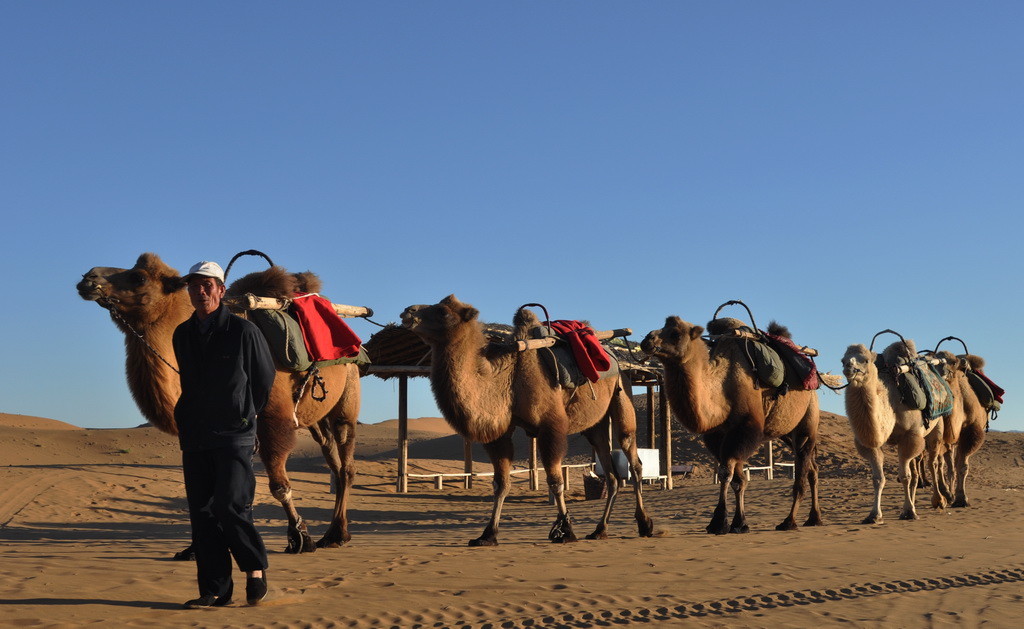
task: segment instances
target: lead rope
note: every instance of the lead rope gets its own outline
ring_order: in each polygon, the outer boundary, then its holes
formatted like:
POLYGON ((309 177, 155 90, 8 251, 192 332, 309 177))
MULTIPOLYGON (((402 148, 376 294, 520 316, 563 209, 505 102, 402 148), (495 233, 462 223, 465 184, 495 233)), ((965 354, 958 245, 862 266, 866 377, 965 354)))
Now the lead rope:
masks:
POLYGON ((151 352, 173 371, 180 376, 179 370, 172 365, 169 361, 162 356, 156 348, 152 346, 144 336, 128 323, 128 321, 114 308, 114 304, 117 300, 108 297, 104 297, 99 304, 110 312, 111 316, 119 321, 135 335, 151 352))

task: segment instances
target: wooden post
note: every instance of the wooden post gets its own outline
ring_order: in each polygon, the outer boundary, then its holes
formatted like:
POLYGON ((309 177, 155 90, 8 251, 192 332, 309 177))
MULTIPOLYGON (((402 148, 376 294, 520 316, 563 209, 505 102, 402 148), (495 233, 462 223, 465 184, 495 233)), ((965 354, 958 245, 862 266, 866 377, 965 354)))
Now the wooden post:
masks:
POLYGON ((769 440, 766 444, 767 452, 767 457, 768 471, 767 475, 769 480, 773 479, 773 470, 774 466, 773 455, 773 441, 769 440))
POLYGON ((647 417, 648 435, 648 448, 657 448, 657 434, 654 407, 654 403, 653 386, 649 384, 646 387, 647 410, 646 413, 647 417))
POLYGON ((408 489, 408 390, 408 377, 404 374, 399 376, 399 425, 398 434, 399 448, 397 489, 398 493, 407 493, 408 489))
POLYGON ((666 489, 673 489, 673 479, 671 471, 672 465, 672 445, 671 414, 667 397, 663 386, 659 386, 659 418, 662 424, 663 455, 662 460, 663 469, 659 471, 666 476, 666 489))
POLYGON ((468 475, 464 477, 464 488, 469 489, 472 487, 473 462, 472 457, 472 443, 468 439, 464 439, 464 472, 468 475))

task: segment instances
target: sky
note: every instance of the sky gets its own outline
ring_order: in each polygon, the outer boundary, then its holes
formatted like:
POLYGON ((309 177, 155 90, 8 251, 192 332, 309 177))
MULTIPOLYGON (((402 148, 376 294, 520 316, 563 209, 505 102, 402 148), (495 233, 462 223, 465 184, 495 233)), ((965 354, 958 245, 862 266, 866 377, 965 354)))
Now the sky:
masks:
MULTIPOLYGON (((484 321, 508 323, 521 303, 542 302, 555 319, 586 319, 599 329, 632 327, 636 342, 672 314, 703 325, 726 300, 745 301, 762 329, 773 319, 789 327, 797 343, 818 349, 818 368, 840 374, 844 349, 890 328, 928 349, 952 334, 986 360, 986 374, 1008 391, 995 430, 1024 430, 1024 365, 1013 357, 1024 348, 1021 235, 1024 138, 1024 4, 1017 2, 723 2, 649 1, 469 2, 61 1, 0 3, 0 259, 11 282, 1 317, 0 412, 48 417, 91 429, 143 424, 125 383, 123 338, 102 309, 77 297, 74 284, 93 266, 131 267, 142 252, 154 252, 182 272, 199 259, 227 262, 236 252, 258 248, 288 270, 318 272, 332 302, 373 307, 377 323, 397 321, 404 307, 455 295, 478 308, 484 321)), ((397 418, 397 383, 364 377, 361 422, 397 418)), ((439 416, 425 378, 410 381, 410 416, 439 416)), ((843 395, 821 389, 822 409, 844 414, 843 395)), ((349 323, 365 341, 380 328, 359 318, 349 323)), ((262 260, 244 257, 231 274, 262 269, 262 260)))

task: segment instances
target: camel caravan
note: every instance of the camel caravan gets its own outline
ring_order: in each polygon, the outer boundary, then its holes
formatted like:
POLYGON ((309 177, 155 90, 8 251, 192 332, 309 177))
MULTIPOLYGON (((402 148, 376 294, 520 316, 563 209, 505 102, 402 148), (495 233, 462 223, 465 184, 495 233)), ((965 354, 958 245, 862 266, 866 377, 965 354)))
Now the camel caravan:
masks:
MULTIPOLYGON (((718 535, 750 531, 744 510, 748 460, 767 442, 779 439, 794 455, 791 508, 776 530, 797 530, 799 510, 806 497, 811 505, 802 526, 823 526, 818 470, 819 386, 845 390, 845 406, 856 449, 869 465, 875 496, 865 523, 882 523, 883 446, 895 446, 904 498, 900 519, 916 519, 915 499, 923 468, 932 485, 932 508, 969 506, 966 485, 971 456, 980 448, 1005 392, 983 374, 984 361, 955 336, 941 340, 963 343, 964 354, 938 349, 921 353, 903 336, 877 354, 871 345, 850 344, 841 362, 845 380, 817 370, 814 349, 796 344, 786 328, 774 322, 760 331, 749 308, 747 321, 718 315, 723 308, 744 303, 732 300, 721 306, 704 328, 671 315, 638 344, 626 344, 650 362, 673 415, 686 430, 699 436, 717 464, 718 500, 706 532, 718 535), (734 507, 730 522, 727 496, 732 488, 734 507)), ((643 500, 643 466, 637 447, 637 424, 628 375, 607 347, 609 338, 630 334, 628 329, 600 333, 581 321, 551 320, 541 304, 527 304, 515 310, 511 328, 498 337, 480 321, 477 309, 451 295, 436 304, 408 306, 398 327, 428 351, 430 387, 441 413, 453 429, 466 440, 482 444, 494 470, 492 516, 470 546, 497 546, 501 514, 512 485, 513 435, 518 428, 535 439, 556 515, 547 537, 556 544, 577 541, 565 496, 563 464, 570 434, 583 434, 604 476, 605 507, 589 539, 605 539, 619 489, 626 480, 613 462, 611 434, 625 455, 635 498, 634 517, 639 538, 656 534, 643 500), (533 310, 544 309, 543 321, 533 310)), ((282 504, 287 520, 287 553, 299 553, 341 546, 349 541, 347 506, 354 479, 354 457, 360 400, 360 380, 373 356, 341 318, 373 315, 369 308, 337 305, 320 296, 322 282, 313 272, 289 273, 258 251, 246 251, 234 256, 255 255, 265 257, 270 267, 230 282, 224 301, 232 311, 255 322, 266 337, 278 367, 270 400, 257 424, 259 448, 272 495, 282 504), (299 429, 306 429, 320 446, 333 480, 336 501, 328 528, 315 543, 295 506, 286 466, 299 429)), ((141 413, 156 429, 175 436, 174 407, 181 392, 171 340, 174 329, 193 312, 181 275, 153 253, 143 253, 132 268, 94 267, 77 284, 78 295, 105 308, 125 337, 127 382, 141 413)), ((176 556, 189 558, 189 548, 176 556)))

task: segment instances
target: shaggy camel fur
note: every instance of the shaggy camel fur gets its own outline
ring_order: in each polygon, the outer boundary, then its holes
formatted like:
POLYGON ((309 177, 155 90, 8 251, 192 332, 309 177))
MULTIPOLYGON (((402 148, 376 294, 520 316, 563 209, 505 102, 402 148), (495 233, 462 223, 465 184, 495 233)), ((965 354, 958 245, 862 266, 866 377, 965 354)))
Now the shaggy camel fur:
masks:
POLYGON ((945 416, 941 441, 944 453, 945 472, 939 474, 937 479, 942 486, 941 491, 933 491, 932 506, 938 508, 944 507, 947 499, 951 507, 966 507, 970 505, 966 491, 966 480, 970 466, 969 459, 984 443, 988 419, 988 414, 968 380, 968 369, 978 370, 984 367, 984 360, 978 355, 965 355, 955 356, 952 352, 940 351, 936 356, 943 361, 945 378, 953 393, 953 410, 945 416))
MULTIPOLYGON (((499 523, 503 504, 510 490, 510 472, 513 455, 512 435, 517 426, 537 440, 548 484, 557 505, 558 516, 548 537, 554 542, 571 542, 576 540, 563 493, 562 461, 567 450, 567 434, 582 432, 593 446, 606 474, 607 500, 600 523, 588 539, 604 539, 618 484, 607 437, 609 419, 617 430, 623 451, 627 453, 633 475, 636 500, 635 516, 641 536, 651 537, 654 525, 644 509, 640 484, 641 466, 636 447, 634 410, 619 378, 606 378, 575 391, 559 387, 540 362, 538 351, 517 352, 509 346, 488 343, 476 309, 451 295, 435 305, 412 305, 402 313, 403 325, 417 334, 432 350, 430 381, 433 393, 446 420, 464 438, 484 444, 494 470, 494 498, 492 515, 482 534, 469 542, 471 546, 497 546, 499 523)), ((522 307, 514 316, 514 339, 528 339, 530 331, 541 324, 534 313, 522 307)))
MULTIPOLYGON (((297 410, 293 397, 304 375, 278 369, 270 399, 258 422, 259 453, 266 469, 272 493, 281 503, 288 517, 288 553, 309 552, 319 547, 337 547, 349 541, 347 503, 354 476, 355 431, 360 404, 360 385, 358 369, 355 363, 325 367, 320 370, 326 386, 326 400, 313 401, 308 393, 300 399, 297 410), (335 505, 331 523, 323 537, 314 544, 306 525, 294 507, 291 487, 285 467, 287 459, 295 444, 297 426, 306 427, 319 444, 336 481, 335 505)), ((188 318, 193 311, 182 277, 155 254, 143 253, 131 269, 96 267, 87 272, 77 286, 80 296, 110 310, 113 321, 125 335, 127 377, 129 388, 143 416, 156 428, 166 433, 177 434, 173 413, 181 389, 171 339, 175 327, 188 318)), ((311 275, 293 276, 273 266, 269 271, 241 278, 251 287, 269 282, 266 296, 284 296, 297 288, 316 289, 311 275)))
MULTIPOLYGON (((921 411, 910 408, 902 402, 896 381, 889 369, 879 369, 876 363, 878 355, 862 344, 855 344, 848 347, 842 361, 844 374, 848 381, 845 397, 845 408, 854 437, 857 450, 870 466, 874 490, 874 503, 868 516, 862 522, 866 524, 882 523, 881 496, 885 483, 882 446, 891 444, 897 447, 899 478, 904 488, 904 504, 899 518, 903 520, 918 519, 914 503, 916 496, 917 480, 914 459, 925 451, 926 437, 937 429, 941 432, 942 421, 934 420, 926 428, 921 411)), ((884 364, 893 365, 899 357, 912 358, 917 354, 912 341, 893 343, 883 351, 884 364)), ((928 463, 934 471, 934 462, 928 463)), ((932 444, 939 441, 933 437, 932 444)))
MULTIPOLYGON (((701 338, 704 328, 687 322, 676 316, 669 316, 663 329, 651 331, 641 343, 641 349, 662 362, 665 372, 665 391, 675 415, 687 430, 700 435, 708 449, 718 462, 720 486, 718 503, 707 531, 714 534, 743 533, 749 531, 744 512, 744 497, 747 480, 742 468, 765 440, 780 438, 794 451, 795 467, 792 508, 787 517, 775 529, 790 530, 798 528, 796 517, 808 480, 811 491, 811 509, 805 526, 823 525, 818 502, 816 454, 818 439, 819 408, 816 391, 792 390, 779 396, 774 389, 757 387, 750 362, 743 348, 744 340, 726 337, 719 339, 712 358, 708 343, 701 338), (731 525, 728 521, 727 488, 731 485, 735 495, 736 509, 731 525)), ((770 326, 769 331, 778 330, 782 329, 770 326)))

